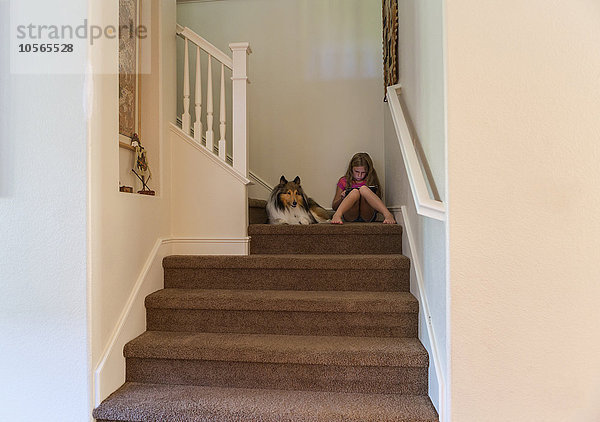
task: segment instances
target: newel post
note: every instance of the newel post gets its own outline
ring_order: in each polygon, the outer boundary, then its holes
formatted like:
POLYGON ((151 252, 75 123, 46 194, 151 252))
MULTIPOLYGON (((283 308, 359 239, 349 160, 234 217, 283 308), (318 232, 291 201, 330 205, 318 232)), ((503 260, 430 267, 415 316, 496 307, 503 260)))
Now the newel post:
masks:
POLYGON ((233 128, 232 132, 233 146, 233 167, 240 173, 248 178, 248 121, 247 98, 247 86, 248 82, 247 71, 247 56, 252 52, 248 42, 243 43, 233 43, 228 45, 232 52, 233 68, 232 85, 233 97, 232 112, 233 128))

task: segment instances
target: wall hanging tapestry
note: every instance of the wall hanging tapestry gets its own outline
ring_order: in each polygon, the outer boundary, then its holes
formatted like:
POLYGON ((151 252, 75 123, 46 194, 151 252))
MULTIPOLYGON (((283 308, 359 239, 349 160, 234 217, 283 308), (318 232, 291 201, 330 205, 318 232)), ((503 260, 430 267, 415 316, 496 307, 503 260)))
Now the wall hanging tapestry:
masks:
POLYGON ((383 60, 384 82, 384 100, 387 87, 398 83, 398 62, 397 58, 398 40, 398 4, 397 0, 382 0, 383 18, 383 60))
MULTIPOLYGON (((140 85, 138 68, 140 51, 138 43, 138 37, 129 35, 128 31, 123 31, 119 36, 119 134, 127 138, 131 139, 133 133, 139 133, 139 93, 140 85)), ((119 28, 128 28, 132 25, 137 26, 139 22, 140 10, 139 0, 119 0, 119 28)))

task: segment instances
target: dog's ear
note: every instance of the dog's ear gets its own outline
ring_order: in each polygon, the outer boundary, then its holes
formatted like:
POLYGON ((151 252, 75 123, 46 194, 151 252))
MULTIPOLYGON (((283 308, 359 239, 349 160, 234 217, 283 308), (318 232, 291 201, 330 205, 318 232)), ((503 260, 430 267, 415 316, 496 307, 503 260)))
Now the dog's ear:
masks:
POLYGON ((296 176, 293 182, 297 184, 300 184, 300 177, 298 176, 296 176))
POLYGON ((288 183, 288 182, 283 174, 280 179, 279 183, 283 185, 284 184, 288 183))

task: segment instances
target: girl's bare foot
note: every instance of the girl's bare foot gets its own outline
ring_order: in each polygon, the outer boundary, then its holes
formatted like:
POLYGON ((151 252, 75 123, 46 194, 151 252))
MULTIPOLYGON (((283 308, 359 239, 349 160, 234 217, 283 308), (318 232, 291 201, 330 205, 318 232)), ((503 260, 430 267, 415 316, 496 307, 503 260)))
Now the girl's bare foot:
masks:
POLYGON ((390 213, 388 214, 384 214, 384 219, 383 224, 396 224, 396 222, 393 215, 390 213))
POLYGON ((335 213, 331 219, 330 222, 332 224, 343 224, 343 222, 340 215, 337 214, 339 213, 335 213))

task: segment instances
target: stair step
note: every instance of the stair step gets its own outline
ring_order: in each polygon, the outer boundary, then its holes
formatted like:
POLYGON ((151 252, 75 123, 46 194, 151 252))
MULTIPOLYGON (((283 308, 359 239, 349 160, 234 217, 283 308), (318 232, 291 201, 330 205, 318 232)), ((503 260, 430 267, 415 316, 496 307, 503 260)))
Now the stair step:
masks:
POLYGON ((377 223, 350 223, 341 225, 327 224, 299 225, 285 225, 251 224, 248 229, 248 233, 251 238, 250 245, 250 254, 395 254, 402 254, 402 226, 377 223))
POLYGON ((408 258, 399 254, 363 255, 305 255, 301 254, 279 255, 267 255, 257 254, 245 256, 188 256, 178 255, 165 257, 163 261, 166 288, 242 289, 247 290, 303 290, 408 291, 410 262, 408 258))
POLYGON ((249 214, 249 224, 266 224, 268 221, 268 217, 265 209, 267 201, 258 199, 248 198, 249 214))
POLYGON ((305 336, 253 334, 168 332, 147 331, 125 345, 124 352, 125 357, 168 359, 180 359, 223 360, 244 362, 293 363, 315 365, 407 366, 420 367, 428 366, 428 354, 418 339, 410 338, 345 337, 341 336, 305 336))
POLYGON ((223 388, 197 386, 127 383, 114 393, 94 411, 94 417, 100 422, 120 421, 125 422, 142 421, 181 422, 203 421, 222 422, 242 421, 249 422, 357 422, 367 421, 390 422, 431 422, 438 421, 437 414, 429 398, 424 395, 414 396, 383 394, 367 394, 249 389, 223 388))
POLYGON ((146 297, 146 306, 152 308, 210 309, 231 310, 263 310, 309 312, 341 312, 364 313, 368 309, 375 308, 380 312, 418 312, 418 301, 408 292, 364 292, 342 291, 312 291, 240 290, 162 289, 146 297))
POLYGON ((146 301, 148 330, 169 331, 189 331, 307 335, 369 336, 386 337, 415 337, 417 333, 418 301, 408 292, 362 292, 340 291, 210 290, 164 289, 147 296, 146 301))
POLYGON ((127 360, 127 381, 153 383, 181 384, 244 388, 268 388, 290 390, 329 391, 370 393, 427 394, 427 378, 428 354, 417 338, 388 338, 321 336, 303 336, 252 334, 162 332, 147 331, 126 345, 123 352, 127 360))

